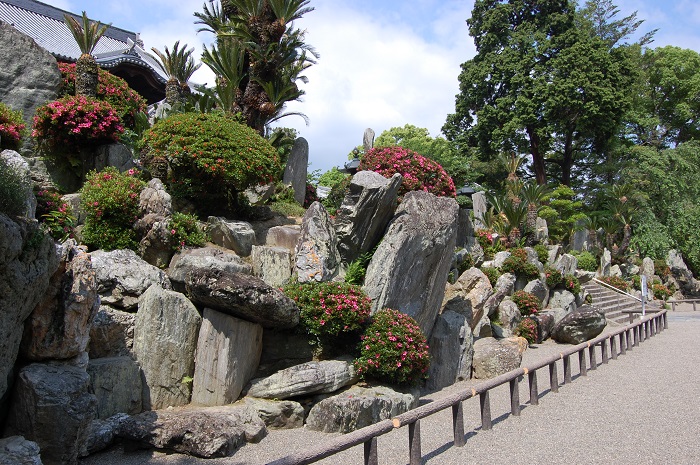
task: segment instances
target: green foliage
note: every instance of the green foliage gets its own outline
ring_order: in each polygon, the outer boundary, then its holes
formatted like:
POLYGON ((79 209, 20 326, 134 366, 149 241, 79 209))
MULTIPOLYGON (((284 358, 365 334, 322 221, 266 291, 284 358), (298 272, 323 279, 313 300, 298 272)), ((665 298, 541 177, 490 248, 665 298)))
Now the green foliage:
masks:
POLYGON ((354 261, 349 264, 346 271, 345 280, 346 283, 357 285, 363 285, 367 268, 373 255, 373 252, 368 252, 363 254, 362 254, 354 261))
POLYGON ((525 338, 529 344, 533 344, 537 342, 538 334, 538 324, 536 320, 532 318, 523 318, 514 330, 514 334, 521 337, 525 338))
POLYGON ((207 236, 202 229, 196 216, 179 212, 174 212, 169 220, 168 228, 170 229, 171 237, 173 244, 173 249, 177 252, 186 246, 195 247, 202 247, 206 244, 207 236))
POLYGON ((27 210, 26 202, 31 189, 31 183, 29 178, 22 175, 2 157, 0 157, 0 212, 8 215, 15 216, 24 214, 27 210))
POLYGON ((541 263, 545 264, 548 262, 549 258, 549 252, 548 247, 542 244, 538 244, 533 247, 537 254, 538 259, 541 263))
POLYGON ((638 275, 633 275, 631 278, 631 282, 633 289, 637 290, 641 290, 641 277, 638 275))
POLYGON ((36 216, 50 235, 56 240, 63 241, 74 235, 74 228, 76 224, 76 219, 73 213, 72 207, 64 201, 59 193, 43 190, 36 193, 37 203, 36 216))
POLYGON ((24 135, 26 126, 22 117, 22 113, 18 111, 14 111, 4 103, 0 102, 0 151, 7 149, 16 150, 19 146, 20 141, 24 135))
POLYGON ((578 252, 572 253, 577 259, 577 267, 580 269, 591 272, 595 272, 597 270, 598 266, 596 257, 591 253, 587 251, 578 252))
POLYGON ((667 265, 665 260, 661 259, 655 259, 654 262, 654 274, 663 278, 668 277, 671 273, 670 267, 667 265))
POLYGON ((495 267, 485 267, 481 268, 481 270, 487 277, 492 287, 495 287, 499 277, 501 276, 501 272, 495 267))
POLYGON ((568 275, 564 275, 563 280, 564 286, 567 290, 577 296, 581 291, 581 287, 580 282, 575 276, 571 274, 566 274, 568 275))
POLYGON ((537 313, 541 310, 541 303, 538 297, 531 293, 523 290, 519 290, 514 292, 512 296, 512 301, 516 304, 522 316, 528 316, 533 315, 537 313))
POLYGON ((557 286, 561 284, 563 276, 561 272, 554 268, 547 266, 544 270, 545 280, 548 288, 553 289, 557 286))
POLYGON ((665 300, 672 296, 673 292, 668 287, 661 284, 653 284, 652 287, 653 294, 655 299, 665 300))
POLYGON ((622 291, 627 292, 629 285, 624 279, 616 276, 599 277, 599 279, 603 282, 622 291))
POLYGON ((401 385, 408 385, 417 383, 421 378, 426 378, 430 362, 429 350, 425 336, 414 319, 396 310, 388 309, 382 309, 373 316, 370 324, 361 336, 360 351, 360 356, 355 362, 356 372, 363 378, 372 378, 378 381, 401 385))
POLYGON ((305 192, 304 205, 303 203, 304 208, 308 208, 312 203, 320 200, 317 194, 316 187, 312 184, 308 182, 306 184, 305 192))
POLYGON ((307 210, 296 201, 294 190, 291 184, 287 185, 280 181, 275 184, 275 192, 270 199, 268 204, 271 209, 276 212, 284 215, 288 217, 302 217, 307 210))
POLYGON ((586 218, 583 202, 577 199, 576 194, 572 189, 564 185, 560 185, 551 192, 549 204, 540 211, 539 216, 543 218, 547 221, 550 239, 557 243, 567 243, 574 229, 577 222, 586 218))
POLYGON ((529 280, 537 278, 539 275, 539 270, 536 265, 527 262, 527 252, 521 248, 515 248, 508 250, 511 254, 504 262, 500 270, 505 273, 511 273, 517 276, 521 276, 526 278, 529 280))
POLYGON ((145 183, 138 178, 138 172, 134 169, 122 174, 113 167, 107 167, 101 172, 91 171, 88 175, 81 191, 81 207, 86 213, 85 224, 81 234, 84 243, 93 249, 111 250, 125 248, 136 249, 137 245, 135 232, 132 226, 138 218, 139 210, 139 197, 141 190, 145 187, 145 183))
POLYGON ((340 207, 347 191, 352 180, 352 176, 348 175, 342 181, 334 185, 326 198, 321 200, 322 204, 327 210, 330 215, 335 215, 340 207))
POLYGON ((95 22, 89 20, 84 10, 81 19, 82 24, 72 16, 64 14, 64 21, 77 43, 82 54, 91 55, 100 39, 111 24, 103 25, 99 21, 95 22))
POLYGON ((346 180, 350 175, 346 173, 341 172, 337 167, 334 167, 320 175, 318 179, 318 185, 332 188, 346 180))

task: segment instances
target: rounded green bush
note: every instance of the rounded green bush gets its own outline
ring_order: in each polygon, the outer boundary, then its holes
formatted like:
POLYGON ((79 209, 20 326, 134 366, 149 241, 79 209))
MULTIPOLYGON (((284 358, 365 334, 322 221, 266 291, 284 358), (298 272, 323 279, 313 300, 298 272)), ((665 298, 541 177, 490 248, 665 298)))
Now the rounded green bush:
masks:
POLYGON ((493 267, 484 267, 480 269, 487 277, 492 287, 495 287, 497 281, 501 275, 501 273, 497 268, 493 267))
POLYGON ((533 344, 537 342, 538 334, 538 324, 536 320, 532 318, 523 318, 515 329, 514 332, 515 335, 525 338, 529 344, 533 344))
POLYGON ((426 377, 430 363, 429 348, 424 334, 414 319, 407 315, 396 310, 384 309, 379 311, 372 317, 372 321, 361 336, 360 351, 360 357, 354 361, 358 375, 363 378, 372 378, 382 382, 397 384, 413 384, 426 377))
POLYGON ((537 254, 538 258, 538 260, 544 264, 548 263, 549 257, 549 251, 547 247, 542 244, 538 244, 533 247, 537 254))
POLYGON ((46 190, 42 190, 36 193, 37 200, 36 217, 42 224, 45 230, 56 240, 63 241, 68 238, 74 237, 74 227, 77 221, 73 213, 72 207, 68 203, 64 201, 59 193, 46 190))
POLYGON ((598 266, 596 258, 594 255, 587 251, 583 251, 575 255, 578 261, 578 268, 583 270, 592 272, 596 271, 598 266))
POLYGON ((562 283, 562 277, 563 279, 562 273, 558 270, 554 268, 550 267, 545 267, 544 271, 545 279, 547 285, 551 290, 557 286, 562 283))
POLYGON ((510 273, 527 278, 529 280, 534 279, 539 277, 539 270, 536 265, 527 262, 527 252, 521 248, 513 248, 508 251, 512 254, 504 260, 500 270, 505 273, 510 273))
POLYGON ((520 311, 521 315, 525 316, 529 316, 538 313, 541 309, 541 303, 538 297, 531 293, 527 292, 523 290, 518 290, 512 295, 512 300, 516 305, 520 311))
POLYGON ((580 281, 572 274, 568 274, 563 277, 563 282, 566 289, 576 295, 580 293, 581 289, 580 281))
POLYGON ((31 183, 28 177, 24 177, 8 162, 4 158, 0 157, 0 213, 4 213, 12 216, 18 216, 24 214, 27 209, 26 201, 31 191, 31 183))

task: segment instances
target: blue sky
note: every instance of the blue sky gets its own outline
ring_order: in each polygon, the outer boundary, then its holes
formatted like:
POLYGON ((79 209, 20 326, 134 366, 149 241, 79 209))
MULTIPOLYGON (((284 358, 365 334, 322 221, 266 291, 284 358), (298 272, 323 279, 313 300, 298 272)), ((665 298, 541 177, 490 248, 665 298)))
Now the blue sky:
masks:
MULTIPOLYGON (((454 98, 458 90, 458 77, 461 63, 473 57, 475 50, 465 22, 471 13, 473 1, 439 0, 311 0, 310 5, 316 9, 297 22, 297 27, 307 30, 307 40, 321 55, 319 63, 307 71, 310 82, 302 87, 306 92, 302 102, 293 102, 288 109, 305 113, 311 119, 308 127, 300 118, 292 117, 281 120, 280 125, 296 128, 309 142, 311 169, 326 170, 343 164, 352 148, 361 144, 364 128, 371 127, 378 135, 384 130, 407 123, 427 128, 433 136, 438 136, 447 114, 454 111, 454 98)), ((204 33, 197 34, 193 13, 201 10, 205 0, 122 0, 118 1, 76 0, 43 0, 49 4, 77 13, 85 10, 90 17, 141 34, 147 48, 170 46, 177 40, 194 47, 199 55, 202 43, 210 43, 211 35, 204 33)), ((695 0, 668 1, 658 0, 616 0, 622 16, 638 11, 638 18, 646 20, 640 29, 644 32, 658 27, 653 47, 672 45, 700 51, 700 3, 695 0)), ((203 67, 194 78, 198 82, 213 82, 213 75, 203 67)))

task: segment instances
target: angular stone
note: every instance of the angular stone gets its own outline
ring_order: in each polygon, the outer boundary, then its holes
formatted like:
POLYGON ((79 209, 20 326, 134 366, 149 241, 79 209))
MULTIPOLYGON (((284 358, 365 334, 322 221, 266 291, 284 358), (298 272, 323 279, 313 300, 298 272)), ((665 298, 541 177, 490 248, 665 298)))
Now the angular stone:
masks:
POLYGON ((579 280, 580 284, 583 284, 588 282, 595 278, 595 272, 591 272, 583 270, 577 269, 575 275, 575 277, 579 280))
POLYGON ((90 377, 90 390, 97 397, 97 419, 105 420, 118 413, 135 414, 142 412, 142 382, 139 365, 130 357, 125 356, 89 360, 87 371, 90 377))
POLYGON ((509 295, 513 294, 516 280, 516 276, 510 273, 505 273, 498 277, 494 290, 497 294, 499 292, 505 295, 509 295))
POLYGON ((171 195, 167 193, 163 184, 160 179, 155 178, 150 180, 146 188, 141 191, 139 201, 139 205, 142 215, 151 214, 155 214, 167 217, 173 214, 172 200, 171 195))
POLYGON ((266 245, 272 247, 282 247, 288 249, 290 252, 295 253, 296 247, 299 242, 299 239, 301 234, 301 230, 299 226, 274 226, 268 230, 266 238, 266 245))
POLYGON ((587 229, 576 229, 574 233, 571 238, 570 246, 571 250, 579 251, 583 251, 588 249, 587 238, 588 240, 589 233, 587 229))
POLYGON ((0 439, 0 463, 4 465, 42 465, 39 446, 36 442, 27 440, 21 436, 11 436, 9 437, 0 439))
POLYGON ((89 340, 90 327, 99 307, 99 299, 94 271, 92 267, 90 255, 78 248, 73 240, 68 240, 61 248, 61 256, 59 268, 53 275, 43 298, 26 321, 22 344, 22 355, 31 361, 38 361, 53 359, 70 359, 85 351, 89 340))
POLYGON ((252 267, 236 254, 228 250, 214 247, 205 247, 193 249, 184 249, 175 255, 171 261, 167 273, 173 285, 173 289, 179 292, 185 292, 187 278, 196 270, 200 269, 217 270, 228 273, 235 273, 252 274, 252 267))
POLYGON ((131 417, 121 424, 119 436, 127 440, 137 442, 158 449, 166 449, 197 457, 206 458, 229 457, 247 442, 256 443, 268 435, 264 423, 251 407, 235 405, 233 406, 205 407, 183 407, 142 413, 131 417))
POLYGON ((555 317, 553 313, 545 312, 541 312, 532 316, 537 322, 538 332, 537 343, 541 343, 550 337, 555 325, 555 317))
POLYGON ((418 392, 401 393, 388 387, 380 386, 369 388, 355 386, 342 393, 325 399, 315 405, 309 413, 307 420, 307 428, 328 433, 347 433, 399 415, 417 406, 419 397, 418 392))
POLYGON ((488 315, 484 312, 480 320, 477 321, 472 331, 473 335, 475 341, 482 338, 489 338, 494 336, 492 327, 490 319, 488 315))
POLYGON ((568 313, 573 312, 576 308, 576 297, 570 292, 566 290, 558 289, 554 289, 551 293, 549 304, 550 308, 560 308, 564 309, 568 313))
POLYGON ((309 362, 282 370, 266 378, 261 378, 252 380, 246 395, 253 397, 272 399, 287 399, 293 397, 315 393, 332 393, 343 387, 355 383, 357 379, 353 363, 349 360, 325 360, 309 362))
POLYGON ((681 253, 674 249, 673 249, 668 252, 666 262, 670 269, 672 276, 676 281, 680 290, 685 294, 689 296, 697 296, 700 292, 700 282, 694 278, 692 273, 687 266, 683 258, 681 253))
POLYGON ((253 265, 253 273, 267 284, 274 287, 282 287, 290 281, 292 274, 292 256, 289 250, 285 248, 276 247, 258 246, 253 245, 251 257, 253 265))
POLYGON ((171 234, 170 223, 166 217, 161 220, 154 223, 139 243, 138 248, 138 252, 142 259, 148 263, 159 268, 167 267, 171 260, 175 252, 174 251, 175 240, 171 234))
POLYGON ((402 181, 402 176, 397 173, 392 178, 388 179, 373 171, 360 171, 354 175, 341 205, 337 212, 334 223, 338 241, 338 249, 342 259, 346 263, 350 263, 355 260, 361 255, 372 250, 379 242, 396 208, 398 191, 402 181))
POLYGON ((561 245, 552 245, 548 246, 548 258, 547 263, 549 266, 553 266, 557 261, 562 253, 562 249, 561 245))
POLYGON ((570 254, 563 254, 558 258, 553 267, 558 270, 564 275, 571 274, 575 274, 578 264, 578 259, 574 256, 570 254))
POLYGON ((474 329, 477 322, 481 320, 484 314, 484 305, 493 292, 493 290, 487 276, 478 268, 470 268, 461 275, 455 284, 446 286, 445 294, 442 305, 442 313, 450 310, 465 316, 471 328, 474 329))
POLYGON ((619 265, 615 264, 617 265, 612 265, 611 269, 610 270, 610 276, 616 277, 620 277, 621 279, 622 275, 623 275, 619 265))
POLYGON ((425 388, 429 391, 437 391, 456 382, 470 379, 472 367, 473 347, 473 338, 471 329, 465 316, 448 309, 438 316, 429 341, 431 362, 428 377, 425 388))
POLYGON ((309 152, 308 142, 303 137, 299 137, 295 141, 290 154, 289 155, 283 176, 283 182, 288 185, 291 185, 294 191, 295 200, 302 206, 305 200, 308 164, 309 152))
POLYGON ((498 268, 502 267, 506 259, 508 259, 511 255, 511 253, 507 251, 503 251, 495 254, 492 266, 498 268))
POLYGON ((76 220, 76 226, 84 224, 86 216, 86 212, 81 206, 82 194, 78 193, 72 193, 70 194, 66 194, 61 197, 62 201, 67 203, 71 207, 74 216, 76 220))
POLYGON ((202 268, 193 271, 188 278, 186 284, 187 293, 195 303, 249 321, 260 324, 264 327, 289 328, 296 326, 299 321, 299 309, 294 302, 283 293, 280 289, 271 287, 260 279, 253 276, 237 273, 229 273, 214 269, 206 269, 202 268))
POLYGON ((171 289, 171 284, 165 273, 156 267, 149 264, 139 257, 131 250, 124 249, 107 252, 100 250, 91 253, 92 263, 102 304, 108 304, 115 307, 133 311, 138 305, 139 298, 153 283, 164 289, 171 289))
POLYGON ((258 415, 264 422, 267 428, 274 429, 290 429, 303 427, 305 414, 304 407, 298 402, 287 400, 278 401, 274 400, 245 397, 241 402, 245 405, 251 407, 257 411, 258 415))
POLYGON ((240 256, 245 257, 249 256, 256 241, 255 233, 250 223, 242 221, 230 221, 225 218, 210 216, 208 219, 207 229, 212 242, 217 245, 232 250, 240 256))
POLYGON ((259 206, 264 205, 267 200, 271 198, 275 191, 275 183, 265 184, 266 185, 261 184, 250 187, 244 191, 244 194, 251 206, 259 206))
POLYGON ((7 421, 5 435, 21 435, 39 445, 43 462, 48 465, 59 464, 75 464, 82 446, 86 439, 89 427, 96 414, 96 400, 94 395, 88 392, 89 377, 84 369, 67 365, 47 365, 35 363, 24 367, 20 372, 14 390, 14 394, 7 421))
POLYGON ((484 228, 483 217, 487 210, 487 203, 485 194, 482 192, 477 192, 471 195, 472 200, 474 216, 474 227, 476 230, 484 228))
POLYGON ((17 152, 12 150, 3 150, 0 154, 0 158, 9 169, 13 171, 17 177, 23 181, 24 187, 23 197, 24 199, 24 208, 20 215, 31 219, 35 218, 36 214, 37 200, 32 190, 32 183, 30 169, 29 165, 25 159, 17 152))
POLYGON ((551 333, 551 329, 563 319, 566 315, 570 313, 566 310, 562 308, 558 307, 551 307, 541 312, 540 311, 540 315, 551 315, 552 319, 553 319, 552 323, 552 327, 550 329, 550 335, 551 333))
POLYGON ((94 319, 90 329, 90 341, 88 345, 88 352, 91 359, 126 356, 133 356, 133 342, 136 314, 125 312, 106 306, 101 306, 98 311, 94 319))
POLYGON ((123 144, 119 143, 105 144, 86 150, 86 156, 82 157, 83 174, 85 175, 90 171, 101 171, 106 167, 114 167, 121 172, 125 172, 136 167, 131 150, 123 144))
POLYGON ((511 299, 506 299, 502 301, 498 307, 498 325, 501 330, 501 333, 496 335, 501 338, 512 337, 516 328, 522 319, 521 314, 516 304, 511 299))
POLYGON ((551 335, 554 340, 561 343, 579 344, 595 337, 601 334, 607 323, 605 315, 589 305, 584 305, 574 312, 564 317, 554 328, 551 335))
POLYGON ((368 151, 373 148, 374 141, 375 137, 375 133, 373 129, 369 128, 368 128, 364 130, 363 139, 363 147, 366 153, 366 151, 368 151))
POLYGON ((375 252, 367 270, 364 287, 365 292, 372 300, 373 313, 382 308, 393 308, 410 316, 416 320, 424 334, 429 335, 444 298, 447 279, 456 241, 457 220, 459 207, 454 199, 436 196, 422 191, 412 191, 405 195, 382 241, 375 252))
POLYGON ((93 420, 88 429, 86 441, 82 446, 79 456, 85 457, 103 450, 109 447, 114 443, 116 436, 123 424, 130 416, 122 412, 104 420, 93 420))
POLYGON ((490 379, 520 367, 522 359, 522 355, 527 348, 527 342, 524 338, 518 337, 513 337, 500 340, 489 338, 484 338, 477 340, 474 344, 474 357, 473 362, 474 372, 473 377, 479 379, 490 379))
POLYGON ((192 394, 192 404, 211 406, 231 404, 237 400, 243 388, 255 374, 261 355, 263 330, 261 326, 206 308, 204 313, 197 346, 192 394))
POLYGON ((537 217, 536 221, 535 232, 535 241, 540 244, 547 245, 549 241, 548 225, 545 219, 537 217))
POLYGON ((323 282, 332 280, 338 274, 341 259, 337 248, 338 242, 334 227, 326 210, 320 202, 313 202, 302 218, 302 226, 298 243, 295 251, 296 255, 296 270, 299 282, 323 282))
POLYGON ((309 337, 295 330, 282 330, 267 328, 263 332, 263 347, 259 366, 255 376, 257 378, 263 378, 271 375, 280 370, 311 361, 315 352, 309 341, 309 337))
POLYGON ((611 252, 605 248, 600 260, 600 267, 598 271, 600 276, 610 276, 610 268, 612 263, 611 252))
POLYGON ((152 285, 141 297, 134 332, 134 352, 141 366, 144 378, 142 401, 144 409, 155 409, 188 404, 190 399, 191 385, 186 378, 192 378, 194 373, 194 358, 201 317, 194 306, 183 294, 162 289, 157 285, 152 285))
POLYGON ((527 292, 531 293, 537 297, 540 301, 542 308, 544 308, 548 305, 550 292, 549 289, 544 281, 540 279, 529 281, 523 290, 527 292))

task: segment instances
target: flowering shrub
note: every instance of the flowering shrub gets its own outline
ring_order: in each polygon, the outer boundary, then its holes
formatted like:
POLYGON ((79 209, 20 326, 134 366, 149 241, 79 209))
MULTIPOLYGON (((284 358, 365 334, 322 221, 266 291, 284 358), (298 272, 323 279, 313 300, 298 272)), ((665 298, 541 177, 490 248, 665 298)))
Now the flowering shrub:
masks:
POLYGON ((563 278, 564 285, 566 289, 576 295, 580 293, 581 287, 579 280, 575 276, 571 274, 566 274, 563 278))
POLYGON ((68 238, 74 237, 74 228, 76 221, 72 208, 67 202, 64 202, 60 194, 46 190, 42 190, 36 194, 37 202, 36 216, 50 235, 57 240, 63 241, 68 238))
MULTIPOLYGON (((116 112, 126 127, 132 128, 135 122, 136 114, 140 112, 145 112, 147 107, 145 99, 128 85, 122 78, 116 76, 105 70, 98 68, 98 82, 96 99, 108 102, 116 112)), ((60 96, 70 96, 75 95, 75 87, 76 63, 60 63, 58 64, 62 77, 62 84, 60 90, 60 96)))
POLYGON ((63 151, 77 148, 81 146, 116 141, 124 129, 117 114, 109 103, 82 96, 67 96, 37 108, 33 121, 33 129, 32 136, 36 137, 41 145, 47 145, 50 149, 63 151))
POLYGON ((365 153, 359 166, 359 170, 372 170, 388 178, 399 172, 404 178, 398 194, 402 196, 410 191, 422 190, 439 196, 456 197, 456 192, 454 184, 451 178, 439 164, 411 150, 398 146, 373 148, 365 153))
POLYGON ((511 255, 505 259, 501 269, 504 273, 511 273, 517 276, 522 276, 528 279, 536 279, 539 275, 539 270, 536 265, 527 262, 527 252, 521 248, 514 248, 510 250, 511 255))
POLYGON ((200 205, 205 199, 218 203, 236 198, 236 194, 257 183, 273 182, 280 169, 278 154, 270 144, 252 129, 221 114, 213 113, 180 113, 159 121, 145 133, 141 145, 143 149, 142 162, 154 175, 163 175, 172 195, 197 201, 200 205))
POLYGON ((13 110, 1 102, 0 103, 0 150, 9 149, 17 149, 26 127, 21 112, 13 110))
POLYGON ((324 283, 296 284, 287 285, 284 290, 285 294, 294 300, 301 311, 300 316, 300 324, 308 333, 316 338, 313 343, 322 347, 336 346, 345 341, 336 341, 336 337, 359 330, 370 314, 370 300, 358 286, 345 283, 323 282, 324 283))
POLYGON ((125 173, 121 173, 113 167, 108 167, 100 172, 93 171, 89 172, 82 190, 81 206, 86 213, 85 224, 81 234, 84 243, 94 249, 100 249, 109 250, 127 248, 136 249, 137 245, 135 232, 132 227, 134 222, 138 219, 140 191, 145 187, 145 183, 137 178, 138 171, 132 169, 125 173))
POLYGON ((523 318, 515 329, 514 332, 515 335, 525 338, 529 344, 533 344, 537 342, 538 336, 538 324, 536 320, 532 318, 523 318))
POLYGON ((533 315, 537 313, 541 310, 541 303, 538 297, 531 293, 527 292, 523 290, 518 290, 512 295, 512 300, 516 305, 520 311, 521 315, 526 316, 533 315))
POLYGON ((670 290, 666 285, 654 283, 652 287, 654 298, 666 300, 673 295, 673 291, 670 290))
POLYGON ((377 312, 361 337, 360 350, 360 357, 354 361, 358 375, 363 378, 371 377, 380 381, 397 384, 412 384, 427 376, 430 360, 426 338, 414 319, 396 310, 384 309, 377 312))
POLYGON ((609 276, 605 277, 598 278, 603 282, 609 285, 618 289, 626 292, 629 286, 627 282, 623 279, 619 277, 615 276, 609 276))
POLYGON ((171 215, 168 226, 171 234, 173 244, 173 248, 176 252, 181 250, 184 246, 201 247, 205 245, 207 239, 206 235, 200 227, 197 217, 193 215, 176 212, 171 215))
POLYGON ((557 286, 562 283, 562 277, 563 279, 562 273, 558 270, 554 268, 550 267, 545 267, 544 271, 545 279, 547 285, 551 290, 557 286))
POLYGON ((311 184, 307 182, 306 185, 305 197, 303 207, 308 208, 314 201, 319 201, 319 197, 317 196, 316 187, 311 184))
POLYGON ((670 267, 668 266, 664 260, 654 260, 654 274, 663 278, 668 277, 671 273, 670 267))
POLYGON ((485 267, 481 268, 481 270, 488 278, 493 288, 496 284, 498 279, 501 275, 500 271, 497 268, 493 267, 485 267))
POLYGON ((492 231, 485 229, 477 229, 475 232, 477 241, 484 251, 485 250, 493 245, 493 238, 492 231))

